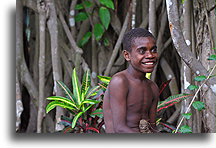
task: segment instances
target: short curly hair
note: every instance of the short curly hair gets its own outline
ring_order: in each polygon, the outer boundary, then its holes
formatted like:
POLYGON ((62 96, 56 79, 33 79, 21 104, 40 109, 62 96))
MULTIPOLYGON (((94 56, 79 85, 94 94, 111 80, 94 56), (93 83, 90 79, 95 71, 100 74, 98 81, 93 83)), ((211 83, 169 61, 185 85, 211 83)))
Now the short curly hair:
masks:
POLYGON ((123 38, 123 50, 127 50, 127 51, 131 52, 131 46, 135 38, 142 37, 151 37, 155 39, 155 38, 148 30, 141 28, 137 28, 133 29, 126 33, 123 38))

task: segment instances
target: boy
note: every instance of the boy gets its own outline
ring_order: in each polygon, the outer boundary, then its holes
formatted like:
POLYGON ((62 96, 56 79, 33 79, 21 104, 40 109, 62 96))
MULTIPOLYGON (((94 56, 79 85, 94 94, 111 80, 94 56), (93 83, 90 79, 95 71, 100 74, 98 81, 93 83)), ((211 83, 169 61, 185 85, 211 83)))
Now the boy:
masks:
POLYGON ((104 97, 103 110, 105 125, 105 129, 106 133, 148 133, 157 132, 156 127, 156 119, 157 105, 159 96, 159 92, 158 88, 155 83, 145 77, 145 73, 151 73, 156 65, 158 56, 155 38, 153 36, 150 32, 144 29, 139 28, 135 28, 130 31, 124 35, 123 42, 123 53, 124 57, 129 64, 127 69, 118 73, 113 76, 105 93, 104 97))

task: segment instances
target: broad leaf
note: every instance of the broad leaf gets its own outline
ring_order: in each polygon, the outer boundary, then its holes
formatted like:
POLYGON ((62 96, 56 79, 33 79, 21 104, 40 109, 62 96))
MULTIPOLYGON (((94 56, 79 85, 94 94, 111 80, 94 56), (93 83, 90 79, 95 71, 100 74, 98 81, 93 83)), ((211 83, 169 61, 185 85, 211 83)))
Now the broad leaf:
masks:
POLYGON ((192 106, 199 111, 202 111, 200 110, 205 109, 205 103, 200 101, 196 101, 192 103, 192 106))
POLYGON ((78 79, 77 72, 76 74, 76 69, 74 68, 72 75, 72 79, 73 93, 75 98, 77 99, 78 105, 80 105, 81 101, 81 93, 79 84, 78 79))
POLYGON ((77 108, 76 104, 73 103, 70 99, 59 96, 50 96, 52 97, 48 97, 47 100, 59 101, 69 105, 72 107, 77 108))
POLYGON ((83 47, 89 40, 91 37, 92 33, 91 32, 87 32, 83 37, 78 43, 79 48, 80 47, 83 47))
POLYGON ((87 0, 82 3, 86 6, 84 7, 88 8, 91 7, 93 5, 92 2, 91 2, 87 0))
POLYGON ((53 109, 57 106, 71 110, 76 110, 76 109, 69 105, 58 101, 53 101, 49 103, 46 107, 46 113, 47 113, 53 109))
POLYGON ((89 89, 89 90, 86 95, 86 99, 88 99, 88 98, 97 94, 96 92, 99 90, 100 86, 94 86, 93 88, 89 89))
POLYGON ((82 83, 81 93, 84 94, 85 94, 85 92, 89 89, 91 82, 90 73, 88 69, 84 74, 83 76, 82 83))
POLYGON ((206 76, 202 76, 204 75, 200 76, 197 76, 193 79, 196 81, 202 81, 206 79, 206 76))
POLYGON ((192 131, 191 127, 190 127, 187 125, 183 125, 182 127, 181 125, 179 132, 184 133, 192 133, 192 131))
POLYGON ((69 99, 74 103, 77 101, 73 99, 75 99, 72 94, 68 87, 61 81, 57 81, 57 83, 64 92, 67 98, 69 99))
POLYGON ((99 10, 99 16, 102 23, 106 30, 107 30, 110 23, 110 13, 108 9, 104 7, 101 7, 99 10))
POLYGON ((113 9, 114 11, 114 4, 112 0, 99 0, 99 2, 109 8, 113 9))
POLYGON ((79 10, 84 9, 84 8, 83 4, 77 4, 75 7, 76 10, 79 10))
POLYGON ((92 105, 100 103, 100 101, 87 99, 85 101, 84 99, 81 103, 81 105, 86 104, 92 104, 92 105))
POLYGON ((103 35, 104 31, 104 29, 102 25, 100 24, 95 24, 94 27, 94 34, 97 41, 99 41, 103 35))
POLYGON ((190 118, 192 114, 193 113, 184 113, 181 115, 187 119, 191 119, 190 118))
POLYGON ((82 12, 78 13, 75 17, 75 21, 78 22, 86 20, 88 17, 88 15, 86 13, 82 12))
POLYGON ((159 90, 161 90, 159 92, 159 96, 169 84, 172 79, 171 79, 167 81, 162 83, 159 90))
POLYGON ((109 83, 111 79, 111 77, 105 76, 97 76, 100 80, 101 81, 106 84, 110 84, 109 83))
POLYGON ((104 38, 104 42, 103 42, 106 47, 110 45, 109 40, 106 38, 104 38))
POLYGON ((209 55, 211 56, 207 59, 210 60, 216 60, 216 55, 209 55))
POLYGON ((96 116, 100 117, 101 119, 103 116, 103 110, 102 109, 98 109, 94 111, 89 115, 94 118, 96 116))
POLYGON ((72 124, 72 128, 74 128, 77 122, 77 121, 84 112, 79 112, 73 119, 72 124))
POLYGON ((199 87, 195 85, 189 85, 187 88, 187 89, 192 90, 198 89, 199 87))
POLYGON ((157 111, 159 111, 163 109, 167 108, 174 105, 175 104, 181 101, 182 100, 186 99, 192 96, 193 95, 185 94, 176 94, 178 95, 174 95, 169 97, 165 100, 160 102, 159 103, 157 107, 158 107, 157 111))

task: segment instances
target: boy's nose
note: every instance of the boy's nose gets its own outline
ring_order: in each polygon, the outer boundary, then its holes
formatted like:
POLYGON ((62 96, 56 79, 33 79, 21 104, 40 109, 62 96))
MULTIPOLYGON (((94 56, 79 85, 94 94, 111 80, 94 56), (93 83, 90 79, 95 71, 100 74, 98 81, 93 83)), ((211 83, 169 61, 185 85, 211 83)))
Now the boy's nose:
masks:
POLYGON ((148 51, 146 53, 146 58, 154 58, 154 54, 152 52, 148 51))

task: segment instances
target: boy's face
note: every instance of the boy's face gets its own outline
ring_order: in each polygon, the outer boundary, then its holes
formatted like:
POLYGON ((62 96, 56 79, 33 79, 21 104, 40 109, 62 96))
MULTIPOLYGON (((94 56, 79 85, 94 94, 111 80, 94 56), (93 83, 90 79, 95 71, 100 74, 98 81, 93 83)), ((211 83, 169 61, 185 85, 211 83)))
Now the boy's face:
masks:
POLYGON ((127 61, 131 64, 133 68, 139 71, 146 73, 150 73, 154 70, 155 64, 156 66, 158 56, 156 44, 154 38, 150 37, 139 37, 134 39, 131 45, 131 50, 130 52, 126 51, 124 51, 124 56, 127 61))

